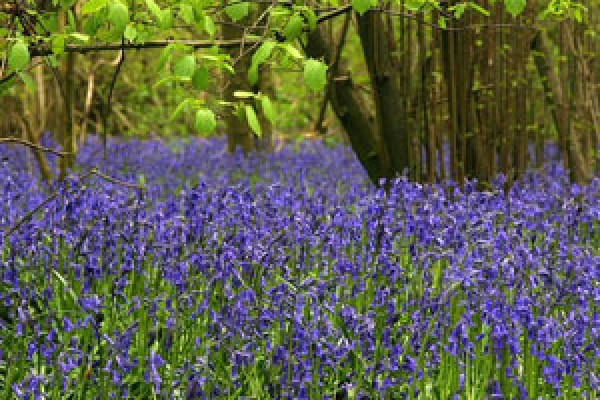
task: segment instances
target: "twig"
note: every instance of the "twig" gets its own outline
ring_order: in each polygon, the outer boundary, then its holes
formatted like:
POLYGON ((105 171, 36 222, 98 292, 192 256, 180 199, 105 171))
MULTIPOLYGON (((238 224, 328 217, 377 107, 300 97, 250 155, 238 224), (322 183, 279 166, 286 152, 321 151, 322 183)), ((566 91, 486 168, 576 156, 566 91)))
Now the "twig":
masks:
POLYGON ((135 184, 120 180, 103 173, 95 168, 92 168, 88 174, 97 176, 102 179, 112 183, 116 184, 133 189, 142 190, 144 191, 148 189, 146 186, 135 184))
POLYGON ((31 142, 24 139, 18 138, 11 137, 7 138, 0 138, 0 143, 15 143, 23 145, 37 150, 54 154, 60 157, 65 157, 71 154, 70 152, 66 152, 57 150, 47 147, 41 146, 31 142))
POLYGON ((112 96, 117 77, 119 73, 123 63, 125 59, 125 53, 124 49, 125 43, 125 39, 123 35, 121 42, 120 56, 114 73, 109 87, 109 91, 107 99, 107 106, 103 114, 103 133, 102 137, 103 147, 103 156, 105 160, 107 156, 107 121, 108 115, 111 110, 111 104, 112 96))
MULTIPOLYGON (((73 52, 83 54, 91 52, 100 51, 129 50, 137 50, 146 49, 163 48, 169 45, 178 44, 191 47, 195 49, 216 47, 227 48, 238 47, 243 41, 236 39, 234 40, 173 40, 151 41, 139 43, 108 43, 93 45, 85 45, 67 44, 63 50, 67 53, 73 52)), ((53 54, 52 49, 47 45, 30 46, 30 52, 31 56, 44 56, 53 54)), ((253 43, 256 41, 251 39, 246 39, 246 43, 253 43)))

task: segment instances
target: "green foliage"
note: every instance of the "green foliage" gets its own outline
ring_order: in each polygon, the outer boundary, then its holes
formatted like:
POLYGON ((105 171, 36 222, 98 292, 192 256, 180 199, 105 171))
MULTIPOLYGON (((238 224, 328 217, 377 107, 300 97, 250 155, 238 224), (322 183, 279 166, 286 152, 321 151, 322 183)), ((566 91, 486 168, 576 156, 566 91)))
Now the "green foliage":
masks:
POLYGON ((129 22, 129 11, 126 5, 118 1, 117 1, 110 4, 108 18, 112 26, 112 31, 118 35, 116 36, 121 36, 125 30, 126 27, 129 22))
POLYGON ((178 60, 174 67, 174 74, 179 77, 187 78, 191 78, 195 74, 196 66, 196 61, 194 56, 190 54, 186 54, 178 60))
POLYGON ((327 66, 322 62, 314 59, 310 59, 306 61, 304 69, 304 79, 306 84, 308 88, 314 91, 318 91, 323 90, 327 82, 327 66))
POLYGON ((505 7, 508 13, 509 13, 514 17, 515 17, 522 13, 525 8, 526 4, 526 0, 504 0, 505 7))
POLYGON ((258 49, 252 57, 252 64, 260 65, 266 62, 270 58, 273 51, 277 43, 273 40, 267 40, 262 43, 258 49))
POLYGON ((262 43, 252 57, 251 65, 248 71, 248 79, 251 84, 256 84, 258 81, 258 73, 260 65, 268 61, 275 48, 277 43, 273 40, 267 40, 262 43))
POLYGON ((205 90, 209 84, 210 78, 210 74, 208 70, 205 66, 199 66, 194 72, 192 78, 192 84, 195 89, 200 90, 205 90))
POLYGON ((351 2, 353 9, 357 12, 362 15, 363 14, 373 6, 377 6, 377 1, 371 0, 351 0, 351 2))
POLYGON ((8 68, 13 71, 21 71, 26 67, 30 60, 30 56, 28 48, 26 44, 22 41, 17 41, 11 48, 9 52, 8 59, 8 68))
POLYGON ((197 110, 195 118, 195 127, 199 133, 206 135, 210 135, 215 131, 216 127, 216 119, 215 115, 213 111, 205 108, 200 108, 202 109, 197 110))
POLYGON ((241 3, 236 3, 229 5, 225 8, 225 12, 230 19, 234 22, 236 22, 248 16, 250 8, 250 2, 239 2, 241 3))
POLYGON ((263 94, 260 98, 262 111, 266 119, 271 123, 275 123, 275 116, 276 114, 274 106, 268 96, 264 95, 263 94))
POLYGON ((254 109, 251 105, 246 105, 245 108, 245 113, 247 121, 250 127, 255 134, 260 138, 262 135, 262 131, 260 123, 254 109))
POLYGON ((302 34, 304 25, 304 19, 298 14, 294 14, 289 20, 285 27, 284 33, 287 40, 293 40, 297 38, 302 34))
MULTIPOLYGON (((162 100, 166 105, 164 111, 168 117, 176 108, 178 119, 191 107, 186 128, 202 126, 201 134, 212 130, 210 121, 217 122, 212 113, 212 120, 203 112, 200 125, 194 113, 198 106, 195 102, 202 95, 202 106, 216 111, 220 106, 216 99, 217 95, 209 90, 218 80, 215 74, 232 74, 239 66, 232 66, 226 47, 218 45, 218 31, 221 23, 255 24, 255 18, 264 13, 264 19, 256 26, 267 26, 267 31, 247 29, 245 50, 252 49, 251 62, 246 72, 249 83, 258 84, 263 65, 296 71, 296 77, 281 79, 281 92, 288 91, 289 95, 270 96, 261 95, 246 99, 255 102, 252 111, 255 117, 258 109, 271 124, 276 120, 275 106, 277 106, 277 120, 291 119, 291 127, 310 122, 310 115, 321 100, 317 92, 305 105, 299 99, 324 89, 327 83, 327 66, 320 60, 306 60, 299 43, 305 43, 306 32, 316 29, 324 9, 343 6, 348 3, 337 0, 310 2, 302 0, 284 4, 278 3, 261 5, 248 1, 184 0, 83 0, 79 2, 80 7, 74 7, 75 0, 53 0, 52 4, 60 7, 51 11, 30 9, 38 22, 37 33, 26 32, 23 26, 18 24, 14 31, 5 23, 11 16, 0 12, 0 52, 6 61, 6 71, 19 72, 17 78, 3 81, 1 93, 7 93, 7 88, 19 82, 34 91, 35 85, 31 77, 24 73, 31 61, 29 45, 46 46, 52 54, 46 60, 56 68, 62 63, 66 45, 81 44, 92 46, 106 43, 119 44, 123 37, 127 42, 141 45, 150 41, 198 41, 215 42, 213 48, 167 44, 158 56, 150 57, 150 64, 131 75, 130 81, 142 77, 147 80, 139 91, 130 89, 126 96, 137 96, 135 101, 148 101, 152 98, 157 105, 162 100), (274 32, 283 33, 285 41, 280 38, 274 39, 274 32)), ((407 10, 424 14, 425 21, 445 29, 448 16, 441 15, 437 18, 430 12, 441 8, 437 0, 383 0, 349 0, 354 12, 364 15, 368 10, 385 6, 389 3, 400 4, 407 10)), ((580 22, 586 14, 586 7, 579 1, 549 0, 539 17, 572 18, 580 22)), ((473 1, 462 1, 449 8, 450 16, 460 18, 471 10, 486 16, 489 12, 473 1)), ((527 0, 504 0, 506 11, 516 17, 524 11, 527 0)), ((360 52, 344 51, 350 64, 357 66, 360 52)), ((359 84, 368 83, 367 73, 352 77, 359 84)), ((97 87, 105 87, 108 81, 96 79, 97 87)), ((84 59, 92 60, 87 51, 77 62, 84 59)), ((250 123, 252 118, 246 108, 246 120, 250 123)), ((338 19, 334 19, 334 32, 339 26, 338 19)), ((355 49, 361 45, 345 44, 355 49)), ((107 67, 102 73, 115 71, 107 67)), ((25 2, 31 8, 36 2, 25 2)), ((134 68, 127 62, 126 68, 134 68)), ((139 115, 144 114, 140 106, 139 115)))
POLYGON ((109 0, 90 0, 83 4, 81 8, 81 12, 83 15, 95 13, 99 11, 106 6, 109 2, 109 0))

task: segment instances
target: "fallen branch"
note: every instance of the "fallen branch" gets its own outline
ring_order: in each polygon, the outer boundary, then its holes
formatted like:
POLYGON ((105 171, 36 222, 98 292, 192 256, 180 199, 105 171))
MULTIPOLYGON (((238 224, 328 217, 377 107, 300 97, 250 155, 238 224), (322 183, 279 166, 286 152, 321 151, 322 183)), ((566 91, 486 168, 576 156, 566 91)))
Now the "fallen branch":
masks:
MULTIPOLYGON (((101 172, 95 168, 93 168, 87 172, 91 175, 94 175, 98 177, 111 183, 134 189, 145 191, 147 188, 146 186, 135 184, 124 181, 118 179, 101 172)), ((83 179, 88 177, 84 175, 83 179)))
POLYGON ((72 153, 61 151, 47 147, 42 146, 20 138, 8 137, 10 138, 0 138, 0 144, 5 143, 14 143, 23 145, 31 148, 37 150, 49 153, 51 153, 60 157, 66 157, 72 153))

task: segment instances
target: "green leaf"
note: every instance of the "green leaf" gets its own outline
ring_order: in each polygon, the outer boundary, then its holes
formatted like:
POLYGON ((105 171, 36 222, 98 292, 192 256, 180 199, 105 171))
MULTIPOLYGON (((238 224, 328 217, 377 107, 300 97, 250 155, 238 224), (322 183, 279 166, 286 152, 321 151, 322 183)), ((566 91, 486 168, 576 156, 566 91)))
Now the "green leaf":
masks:
POLYGON ((306 19, 308 27, 310 31, 314 31, 316 29, 317 25, 317 19, 316 15, 312 9, 307 7, 305 7, 302 11, 302 12, 306 19))
POLYGON ((302 59, 304 58, 302 54, 293 44, 289 43, 283 43, 285 44, 280 44, 281 48, 282 46, 286 52, 292 57, 296 59, 302 59))
POLYGON ((276 114, 273 104, 268 96, 262 94, 261 99, 261 105, 262 111, 265 117, 269 122, 273 124, 275 122, 276 114))
POLYGON ((250 68, 248 70, 248 79, 249 83, 253 85, 257 83, 259 78, 258 69, 258 65, 256 64, 251 64, 250 68))
MULTIPOLYGON (((99 13, 97 14, 93 14, 86 18, 84 23, 83 30, 85 33, 91 36, 96 35, 96 34, 102 25, 105 21, 105 17, 104 13, 99 13)), ((52 31, 56 31, 59 29, 57 28, 52 31)))
POLYGON ((109 8, 108 20, 112 23, 112 30, 121 34, 124 32, 126 27, 129 22, 129 11, 126 5, 120 2, 116 1, 111 4, 109 8))
POLYGON ((250 105, 246 105, 245 108, 245 112, 247 121, 250 127, 255 134, 260 138, 262 135, 262 130, 260 124, 260 123, 256 114, 253 107, 250 105))
POLYGON ((180 10, 179 15, 184 22, 188 24, 192 24, 195 20, 194 15, 194 11, 191 5, 184 3, 180 5, 180 10))
POLYGON ((248 2, 242 2, 236 3, 225 7, 225 12, 234 23, 246 17, 249 13, 249 9, 250 3, 248 2))
POLYGON ((277 43, 274 40, 270 39, 262 43, 261 45, 253 55, 252 58, 252 64, 256 64, 257 66, 265 62, 270 58, 271 54, 277 43))
POLYGON ((162 17, 162 11, 158 5, 156 4, 154 0, 146 0, 146 4, 148 8, 151 13, 155 18, 155 19, 160 20, 162 17))
POLYGON ((175 44, 170 43, 172 44, 167 45, 162 51, 157 62, 157 71, 159 71, 163 69, 166 64, 170 59, 173 51, 175 47, 175 44))
POLYGON ((255 93, 246 91, 234 91, 233 95, 235 98, 239 98, 244 99, 251 98, 255 97, 255 93))
POLYGON ((171 121, 175 120, 187 107, 188 105, 192 100, 191 98, 186 98, 178 104, 178 105, 171 115, 170 120, 171 121))
POLYGON ((86 2, 85 2, 81 8, 81 12, 83 15, 87 14, 91 14, 96 12, 100 10, 107 5, 108 1, 109 0, 90 0, 86 2))
POLYGON ((196 61, 194 55, 188 54, 182 57, 175 63, 174 68, 174 72, 176 76, 182 77, 186 77, 190 78, 194 75, 196 66, 196 61))
POLYGON ((192 77, 192 84, 195 89, 200 90, 205 90, 208 85, 210 77, 208 69, 204 66, 200 66, 202 67, 197 68, 194 73, 192 77))
POLYGON ((361 15, 363 15, 366 11, 370 9, 372 5, 372 1, 370 0, 351 0, 351 4, 354 10, 361 15))
POLYGON ((216 30, 216 28, 213 19, 208 15, 207 14, 204 18, 204 29, 210 37, 214 37, 216 30))
POLYGON ((162 10, 160 18, 157 20, 157 24, 159 28, 164 29, 168 29, 172 27, 173 23, 173 15, 171 10, 169 9, 164 9, 166 10, 162 10))
POLYGON ((284 33, 287 40, 294 40, 302 34, 304 25, 304 20, 299 14, 293 14, 289 20, 284 29, 284 33))
POLYGON ((137 36, 137 31, 135 27, 131 25, 129 25, 125 28, 124 35, 125 39, 129 40, 130 42, 134 42, 137 36))
POLYGON ((442 16, 441 16, 439 17, 438 18, 438 24, 441 29, 446 29, 447 25, 446 20, 446 18, 442 16))
POLYGON ((449 10, 453 11, 454 16, 456 19, 460 19, 464 13, 466 8, 466 3, 459 3, 449 8, 449 10))
POLYGON ((22 41, 17 41, 11 48, 9 52, 8 59, 8 68, 13 71, 21 71, 26 67, 30 60, 30 56, 28 48, 26 44, 22 41))
POLYGON ((420 11, 423 6, 424 6, 425 2, 424 0, 406 0, 403 4, 407 10, 415 12, 420 11))
POLYGON ((490 16, 490 12, 484 8, 474 2, 469 2, 469 7, 483 15, 488 16, 490 16))
POLYGON ((522 13, 525 8, 526 4, 526 0, 504 0, 505 7, 508 13, 509 13, 514 17, 515 17, 522 13))
POLYGON ((318 91, 322 90, 325 86, 327 81, 327 66, 323 62, 313 59, 308 59, 305 64, 304 71, 304 80, 308 88, 314 91, 318 91))
POLYGON ((74 39, 80 42, 84 42, 84 43, 89 41, 89 37, 88 35, 76 32, 74 32, 69 34, 69 37, 74 39))
POLYGON ((200 109, 196 112, 195 121, 195 127, 199 133, 206 135, 213 133, 216 128, 216 119, 214 114, 211 110, 203 108, 204 109, 200 109))

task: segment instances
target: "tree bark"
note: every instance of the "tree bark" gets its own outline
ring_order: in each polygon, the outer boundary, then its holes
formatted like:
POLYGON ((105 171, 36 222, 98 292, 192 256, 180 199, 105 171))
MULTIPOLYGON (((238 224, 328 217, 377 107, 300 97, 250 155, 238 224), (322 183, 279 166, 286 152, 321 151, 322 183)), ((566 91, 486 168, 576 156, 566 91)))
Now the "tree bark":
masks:
MULTIPOLYGON (((381 154, 379 135, 377 129, 370 116, 370 112, 359 91, 354 87, 350 72, 340 63, 333 73, 332 84, 330 88, 330 99, 333 110, 345 130, 351 145, 359 160, 365 169, 371 181, 377 184, 381 178, 385 177, 384 172, 388 162, 385 158, 386 153, 381 154)), ((309 33, 305 52, 307 56, 318 59, 323 58, 326 63, 330 64, 334 58, 333 49, 335 48, 328 38, 328 34, 324 28, 320 26, 315 30, 309 33)))

